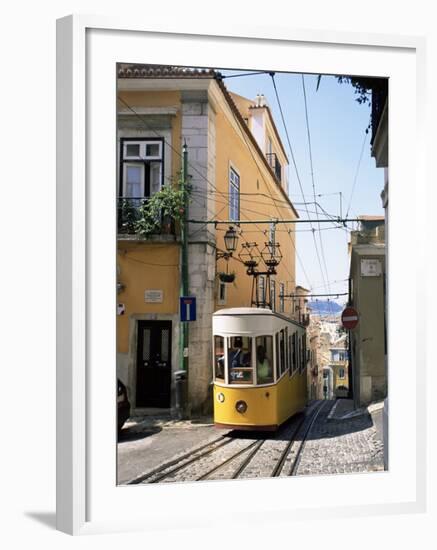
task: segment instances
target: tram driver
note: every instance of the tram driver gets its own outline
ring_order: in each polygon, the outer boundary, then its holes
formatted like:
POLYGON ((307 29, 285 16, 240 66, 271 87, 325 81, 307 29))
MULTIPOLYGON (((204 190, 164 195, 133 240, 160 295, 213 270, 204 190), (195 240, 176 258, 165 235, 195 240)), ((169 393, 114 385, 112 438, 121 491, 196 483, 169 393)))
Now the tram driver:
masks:
POLYGON ((251 359, 250 348, 245 350, 243 347, 243 337, 234 337, 231 341, 231 348, 229 349, 228 356, 229 374, 231 380, 247 381, 251 381, 251 372, 243 370, 251 367, 251 359))

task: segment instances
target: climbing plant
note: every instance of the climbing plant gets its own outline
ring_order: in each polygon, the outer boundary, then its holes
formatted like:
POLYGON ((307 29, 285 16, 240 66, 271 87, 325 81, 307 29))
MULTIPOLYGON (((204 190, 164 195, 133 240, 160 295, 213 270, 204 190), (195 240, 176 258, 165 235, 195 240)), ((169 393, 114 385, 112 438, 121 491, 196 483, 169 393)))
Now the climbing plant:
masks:
POLYGON ((164 186, 138 208, 138 218, 135 223, 135 232, 143 237, 160 231, 164 219, 169 219, 179 221, 183 219, 185 211, 185 205, 188 200, 189 192, 189 186, 173 185, 171 183, 164 186))

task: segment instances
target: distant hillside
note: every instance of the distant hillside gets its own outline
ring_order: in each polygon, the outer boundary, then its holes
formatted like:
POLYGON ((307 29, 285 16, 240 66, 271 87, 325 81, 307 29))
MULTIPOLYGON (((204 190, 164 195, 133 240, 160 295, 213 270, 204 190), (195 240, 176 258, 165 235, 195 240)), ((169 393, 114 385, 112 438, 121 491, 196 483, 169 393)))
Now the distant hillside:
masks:
POLYGON ((333 301, 323 300, 319 300, 315 301, 309 301, 308 305, 311 310, 311 313, 317 315, 340 315, 344 308, 344 306, 340 305, 333 301))

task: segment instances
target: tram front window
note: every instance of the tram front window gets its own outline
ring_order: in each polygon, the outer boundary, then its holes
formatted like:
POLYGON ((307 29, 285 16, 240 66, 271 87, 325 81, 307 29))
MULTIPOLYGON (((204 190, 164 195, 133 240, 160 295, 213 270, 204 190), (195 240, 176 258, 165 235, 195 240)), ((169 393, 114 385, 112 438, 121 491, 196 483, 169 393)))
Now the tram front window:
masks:
POLYGON ((251 360, 252 338, 243 336, 237 336, 228 338, 228 358, 229 380, 229 384, 253 384, 253 370, 251 360))
POLYGON ((224 381, 225 377, 224 374, 225 370, 225 366, 224 343, 224 337, 215 335, 214 340, 214 359, 215 375, 215 379, 224 381))
POLYGON ((257 383, 262 384, 273 383, 273 340, 272 336, 261 336, 256 338, 256 354, 257 376, 257 383))

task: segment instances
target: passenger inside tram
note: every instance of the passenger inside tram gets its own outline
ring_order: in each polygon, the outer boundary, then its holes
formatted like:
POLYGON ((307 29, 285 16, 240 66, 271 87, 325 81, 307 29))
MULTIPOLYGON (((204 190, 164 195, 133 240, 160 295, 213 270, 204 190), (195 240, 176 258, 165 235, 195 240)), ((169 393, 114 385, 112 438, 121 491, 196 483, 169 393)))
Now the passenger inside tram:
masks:
POLYGON ((257 380, 259 384, 268 383, 273 381, 273 372, 271 363, 266 355, 266 351, 264 345, 257 345, 257 380))

